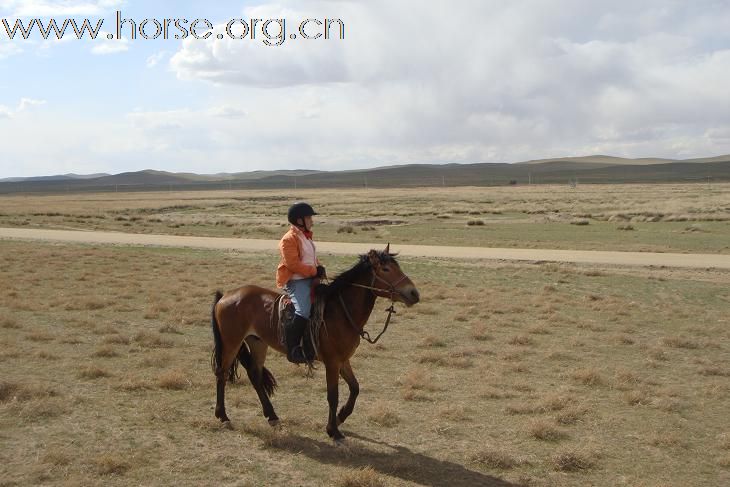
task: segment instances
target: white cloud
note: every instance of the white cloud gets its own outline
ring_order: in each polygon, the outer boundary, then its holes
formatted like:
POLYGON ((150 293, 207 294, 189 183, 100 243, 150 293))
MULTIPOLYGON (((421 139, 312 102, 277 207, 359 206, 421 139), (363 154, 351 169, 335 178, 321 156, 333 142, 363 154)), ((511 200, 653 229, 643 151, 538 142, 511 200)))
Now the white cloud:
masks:
POLYGON ((21 98, 16 111, 19 113, 25 111, 28 107, 45 104, 47 102, 44 100, 39 100, 28 98, 21 98))
POLYGON ((19 101, 17 106, 14 110, 4 105, 0 105, 0 119, 7 119, 15 117, 23 112, 27 112, 31 107, 45 104, 47 102, 44 100, 40 100, 23 97, 19 101))
POLYGON ((98 16, 108 11, 122 6, 125 2, 122 0, 0 0, 0 11, 6 12, 10 12, 10 16, 18 18, 40 17, 45 18, 57 17, 86 16, 98 16))

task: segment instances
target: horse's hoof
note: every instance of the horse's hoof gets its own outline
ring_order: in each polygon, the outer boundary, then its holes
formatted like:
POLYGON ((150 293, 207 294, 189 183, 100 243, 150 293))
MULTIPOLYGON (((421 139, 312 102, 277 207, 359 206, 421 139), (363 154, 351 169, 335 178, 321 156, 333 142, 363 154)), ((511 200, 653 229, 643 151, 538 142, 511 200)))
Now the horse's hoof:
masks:
POLYGON ((281 424, 279 419, 277 418, 278 419, 268 420, 269 425, 273 428, 279 429, 281 428, 281 424))
POLYGON ((333 443, 335 447, 339 448, 348 446, 348 444, 345 437, 340 437, 342 438, 333 438, 333 443))
POLYGON ((223 429, 232 430, 234 429, 230 420, 224 420, 226 421, 222 421, 221 426, 223 429))

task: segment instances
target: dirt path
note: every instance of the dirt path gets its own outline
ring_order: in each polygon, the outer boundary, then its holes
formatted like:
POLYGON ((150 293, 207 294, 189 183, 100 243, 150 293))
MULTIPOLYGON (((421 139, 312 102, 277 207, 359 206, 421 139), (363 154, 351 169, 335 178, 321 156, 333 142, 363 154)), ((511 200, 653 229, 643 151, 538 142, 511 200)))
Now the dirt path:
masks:
MULTIPOLYGON (((547 261, 638 266, 658 266, 692 268, 709 268, 730 269, 730 255, 599 251, 492 248, 418 245, 394 245, 392 249, 404 256, 470 259, 529 261, 547 261)), ((38 240, 100 244, 143 245, 170 247, 182 247, 276 252, 278 247, 278 240, 249 239, 137 234, 105 232, 7 228, 0 228, 0 239, 38 240)), ((363 243, 317 242, 319 252, 335 254, 361 254, 372 248, 383 248, 383 243, 363 243)))

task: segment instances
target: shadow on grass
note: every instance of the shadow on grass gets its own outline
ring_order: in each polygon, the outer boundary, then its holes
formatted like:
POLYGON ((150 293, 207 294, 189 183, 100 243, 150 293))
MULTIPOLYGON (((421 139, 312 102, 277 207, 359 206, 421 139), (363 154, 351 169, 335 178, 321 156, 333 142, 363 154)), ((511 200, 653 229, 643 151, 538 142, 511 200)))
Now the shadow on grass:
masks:
POLYGON ((392 476, 422 485, 436 487, 472 486, 505 487, 517 485, 498 478, 468 469, 461 465, 450 461, 436 459, 423 454, 414 452, 403 446, 398 446, 361 436, 349 431, 342 430, 349 438, 379 446, 390 451, 385 451, 369 448, 363 444, 346 443, 344 447, 337 447, 331 442, 321 441, 291 433, 272 436, 259 430, 247 430, 256 435, 263 433, 264 439, 271 448, 305 456, 322 463, 353 468, 370 467, 382 474, 392 476))

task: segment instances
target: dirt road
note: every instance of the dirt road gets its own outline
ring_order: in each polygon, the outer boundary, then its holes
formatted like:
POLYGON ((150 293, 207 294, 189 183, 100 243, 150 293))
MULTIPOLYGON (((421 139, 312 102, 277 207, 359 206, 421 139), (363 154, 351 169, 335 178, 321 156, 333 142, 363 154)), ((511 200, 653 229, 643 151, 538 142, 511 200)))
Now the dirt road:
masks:
MULTIPOLYGON (((730 255, 599 251, 493 248, 419 245, 398 245, 393 246, 391 250, 399 252, 402 256, 521 261, 546 261, 636 266, 663 266, 670 267, 730 269, 730 255)), ((0 228, 0 239, 35 240, 99 244, 110 244, 221 249, 277 252, 278 240, 248 239, 136 234, 105 232, 7 228, 0 228)), ((363 243, 317 242, 318 250, 323 253, 340 254, 358 254, 366 252, 372 248, 382 249, 383 243, 363 243)))

